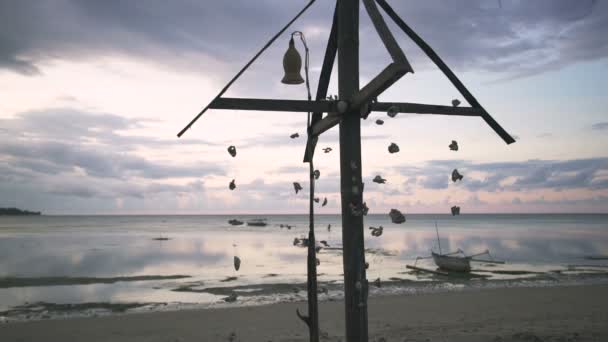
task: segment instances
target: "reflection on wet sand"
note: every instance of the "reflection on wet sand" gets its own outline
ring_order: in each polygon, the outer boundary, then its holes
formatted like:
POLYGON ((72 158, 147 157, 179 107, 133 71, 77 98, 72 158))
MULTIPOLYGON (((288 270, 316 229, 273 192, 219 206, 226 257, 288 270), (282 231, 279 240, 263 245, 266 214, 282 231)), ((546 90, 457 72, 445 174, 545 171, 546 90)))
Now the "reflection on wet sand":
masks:
MULTIPOLYGON (((305 299, 306 249, 293 246, 293 239, 307 234, 306 216, 270 216, 266 227, 231 226, 226 216, 185 217, 47 217, 44 222, 35 217, 27 221, 0 221, 0 311, 5 311, 34 302, 69 304, 105 302, 110 303, 173 303, 203 305, 245 305, 269 302, 305 299), (235 304, 223 303, 222 298, 233 293, 238 294, 235 304), (154 241, 160 234, 172 236, 170 240, 154 241), (235 254, 243 261, 235 270, 235 254), (281 229, 280 224, 292 226, 291 230, 281 229)), ((372 290, 372 295, 402 291, 423 291, 430 288, 446 289, 455 283, 466 287, 486 286, 488 282, 511 286, 514 281, 564 282, 573 281, 597 281, 606 275, 605 260, 583 259, 584 255, 608 255, 608 217, 602 216, 494 215, 462 215, 455 219, 446 215, 410 215, 407 222, 400 225, 392 224, 388 215, 367 215, 366 226, 384 226, 380 237, 366 236, 366 260, 369 264, 368 279, 380 279, 383 287, 372 290), (480 265, 474 273, 482 277, 455 279, 406 271, 405 265, 438 247, 433 224, 436 220, 441 228, 441 246, 447 250, 462 249, 472 251, 489 249, 495 257, 508 261, 505 265, 480 265)), ((339 216, 322 216, 318 218, 317 240, 327 243, 319 246, 319 281, 327 291, 320 299, 340 298, 342 275, 341 229, 339 216), (324 229, 331 224, 334 229, 324 229)), ((421 261, 423 267, 434 268, 432 261, 421 261)), ((238 216, 239 220, 245 221, 254 217, 238 216)))

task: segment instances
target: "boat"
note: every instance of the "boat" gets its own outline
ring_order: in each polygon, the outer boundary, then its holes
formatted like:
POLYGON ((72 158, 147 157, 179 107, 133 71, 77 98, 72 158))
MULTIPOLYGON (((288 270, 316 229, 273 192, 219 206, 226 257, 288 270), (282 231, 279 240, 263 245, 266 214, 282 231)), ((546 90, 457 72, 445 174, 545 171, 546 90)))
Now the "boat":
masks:
POLYGON ((244 222, 236 219, 232 219, 228 221, 228 223, 235 226, 238 225, 242 225, 243 223, 244 222))
POLYGON ((494 260, 490 254, 489 250, 471 255, 467 255, 460 249, 454 252, 444 254, 442 251, 438 230, 436 222, 435 224, 439 253, 431 250, 431 256, 423 257, 417 257, 413 266, 407 265, 406 267, 410 269, 443 275, 449 275, 450 272, 461 273, 467 273, 471 272, 471 262, 479 262, 501 264, 506 263, 503 261, 494 260), (440 271, 435 271, 422 268, 416 266, 417 261, 423 259, 429 259, 431 257, 440 271), (475 258, 483 255, 487 255, 492 259, 481 259, 475 258))
POLYGON ((260 219, 254 219, 247 221, 247 225, 250 226, 266 226, 267 224, 266 219, 262 219, 264 218, 260 219))
POLYGON ((432 257, 435 263, 439 269, 448 271, 463 272, 471 272, 470 258, 465 257, 461 256, 456 256, 434 253, 436 252, 432 252, 432 257))

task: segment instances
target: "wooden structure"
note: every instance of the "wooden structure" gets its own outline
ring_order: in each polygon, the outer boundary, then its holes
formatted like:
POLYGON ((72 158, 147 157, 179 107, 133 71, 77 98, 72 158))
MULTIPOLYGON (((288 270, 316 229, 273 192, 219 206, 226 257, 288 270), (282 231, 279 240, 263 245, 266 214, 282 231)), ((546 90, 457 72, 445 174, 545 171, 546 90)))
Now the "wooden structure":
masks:
MULTIPOLYGON (((227 98, 222 96, 240 75, 297 19, 316 1, 312 0, 259 51, 216 96, 177 136, 181 137, 208 109, 223 109, 292 112, 312 112, 311 126, 304 156, 304 162, 312 162, 318 136, 333 127, 339 125, 343 257, 345 305, 346 341, 368 341, 367 306, 368 284, 365 267, 363 217, 352 211, 352 206, 360 206, 363 202, 360 120, 367 117, 371 111, 385 112, 390 108, 397 108, 400 113, 433 114, 481 117, 508 145, 515 140, 493 119, 432 49, 399 17, 385 0, 336 0, 336 6, 317 88, 316 99, 312 101, 261 99, 227 98), (462 95, 471 107, 460 107, 412 103, 388 103, 377 101, 379 95, 406 74, 413 71, 405 55, 397 43, 382 16, 379 5, 404 33, 417 44, 447 77, 462 95), (364 6, 377 32, 393 60, 384 70, 363 87, 359 87, 359 16, 360 2, 364 6), (336 57, 338 62, 339 100, 326 100, 330 77, 336 57)), ((311 330, 311 341, 318 341, 318 319, 315 312, 309 312, 309 326, 311 330)), ((309 303, 309 308, 316 310, 316 304, 309 303)))

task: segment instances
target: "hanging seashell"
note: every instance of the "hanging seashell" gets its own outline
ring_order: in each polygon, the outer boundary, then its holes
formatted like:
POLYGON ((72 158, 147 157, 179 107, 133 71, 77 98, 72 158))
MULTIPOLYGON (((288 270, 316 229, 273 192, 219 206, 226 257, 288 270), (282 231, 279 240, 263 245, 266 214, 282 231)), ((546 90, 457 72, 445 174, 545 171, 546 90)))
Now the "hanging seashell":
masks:
POLYGON ((399 152, 400 150, 397 144, 393 143, 391 143, 388 148, 389 153, 391 153, 391 154, 399 152))
POLYGON ((236 188, 235 179, 233 179, 229 184, 229 188, 230 190, 234 190, 236 188))
POLYGON ((235 302, 237 299, 238 295, 236 293, 232 292, 229 296, 224 298, 223 300, 226 302, 235 302))
POLYGON ((319 170, 315 170, 313 173, 314 179, 316 179, 314 180, 319 179, 320 175, 320 171, 319 170))
POLYGON ((398 224, 405 222, 406 220, 405 216, 398 210, 396 209, 391 209, 389 215, 393 223, 398 224))
POLYGON ((240 267, 241 263, 241 261, 239 257, 238 256, 234 256, 234 267, 236 271, 238 271, 240 267))
POLYGON ((319 266, 320 265, 320 261, 317 257, 316 259, 316 266, 319 266))
POLYGON ((383 179, 380 175, 376 175, 373 180, 373 182, 380 184, 384 184, 386 183, 386 179, 383 179))
POLYGON ((313 200, 314 202, 319 203, 320 199, 317 197, 316 196, 313 200))
POLYGON ((449 146, 450 150, 454 151, 458 151, 459 147, 457 141, 453 140, 452 140, 451 144, 449 146))
POLYGON ((296 245, 300 244, 300 239, 296 237, 295 236, 293 243, 294 246, 298 246, 296 245))
POLYGON ((378 125, 383 125, 384 123, 384 121, 380 119, 378 119, 374 122, 378 125))
POLYGON ((289 136, 291 137, 289 138, 294 139, 299 137, 299 134, 297 133, 295 133, 289 136))
POLYGON ((303 189, 301 185, 297 182, 293 182, 293 184, 296 194, 301 190, 303 189))
POLYGON ((378 288, 382 287, 381 286, 381 281, 379 277, 374 281, 374 285, 378 288))
POLYGON ((460 207, 458 206, 452 206, 451 208, 451 212, 453 216, 460 215, 460 207))
POLYGON ((322 207, 326 206, 328 202, 327 198, 324 198, 323 202, 322 203, 322 207))
POLYGON ((452 181, 455 182, 458 180, 462 180, 463 179, 463 175, 460 174, 457 169, 454 169, 451 176, 452 181))
POLYGON ((457 99, 453 99, 452 102, 453 107, 457 107, 459 106, 461 102, 457 99))
POLYGON ((367 262, 366 261, 364 265, 366 270, 369 268, 369 263, 367 262))
POLYGON ((229 146, 227 150, 229 154, 233 157, 235 157, 237 153, 236 148, 236 147, 232 145, 230 146, 229 146))
POLYGON ((399 112, 399 108, 396 106, 392 106, 388 108, 387 115, 392 118, 394 118, 399 112))
POLYGON ((372 230, 371 235, 375 237, 378 237, 382 235, 383 231, 383 227, 381 226, 377 227, 379 228, 373 227, 369 227, 370 230, 372 230))
POLYGON ((364 202, 361 207, 361 212, 363 216, 366 216, 369 210, 369 209, 366 204, 366 202, 364 202))
POLYGON ((328 153, 332 151, 332 148, 330 147, 325 147, 327 148, 323 148, 324 153, 328 153))
POLYGON ((328 232, 332 231, 331 230, 331 224, 328 224, 327 229, 328 232))

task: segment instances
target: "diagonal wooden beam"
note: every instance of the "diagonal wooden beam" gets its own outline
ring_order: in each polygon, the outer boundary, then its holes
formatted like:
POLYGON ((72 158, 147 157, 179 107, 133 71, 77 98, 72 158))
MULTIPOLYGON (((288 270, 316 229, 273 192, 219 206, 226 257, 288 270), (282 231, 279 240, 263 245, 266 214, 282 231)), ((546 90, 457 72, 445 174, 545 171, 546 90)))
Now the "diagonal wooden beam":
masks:
POLYGON ((407 67, 408 71, 413 73, 413 70, 401 48, 400 48, 378 9, 374 0, 363 0, 363 3, 370 18, 378 34, 389 53, 394 63, 403 64, 407 67))
POLYGON ((209 108, 214 109, 250 110, 255 111, 269 111, 292 112, 334 112, 337 110, 336 101, 318 101, 296 100, 261 99, 244 98, 217 98, 209 104, 209 108))
MULTIPOLYGON (((338 38, 337 7, 337 3, 334 11, 334 15, 330 33, 321 70, 317 89, 316 100, 322 100, 326 98, 332 72, 337 52, 338 38)), ((311 139, 307 140, 306 148, 304 156, 304 163, 310 162, 313 158, 316 146, 318 140, 317 136, 313 136, 311 139)), ((311 125, 314 125, 322 119, 322 112, 313 112, 311 120, 311 125)))
MULTIPOLYGON (((367 12, 378 34, 389 53, 393 61, 378 75, 365 86, 356 93, 351 100, 350 108, 360 108, 365 104, 369 103, 385 90, 392 85, 408 72, 414 72, 405 55, 399 46, 379 11, 374 0, 363 0, 367 12)), ((366 117, 370 111, 362 109, 360 113, 362 117, 366 117)))
MULTIPOLYGON (((212 102, 219 99, 229 88, 244 72, 276 39, 294 22, 317 0, 310 0, 306 6, 299 12, 277 33, 257 52, 254 56, 226 85, 216 96, 212 102)), ((178 138, 182 136, 209 108, 210 110, 210 104, 209 104, 199 112, 177 135, 178 138)))
POLYGON ((360 108, 363 104, 371 102, 374 99, 389 87, 397 81, 410 70, 405 64, 391 63, 378 75, 373 79, 356 94, 354 96, 349 104, 350 108, 360 108))
POLYGON ((311 134, 313 137, 317 137, 326 131, 330 129, 339 124, 342 119, 342 115, 334 113, 330 113, 324 118, 313 125, 311 134))
POLYGON ((483 112, 481 116, 492 129, 508 144, 515 142, 515 141, 490 115, 479 103, 452 71, 426 42, 413 30, 405 23, 385 0, 376 0, 377 2, 389 16, 423 51, 436 65, 445 75, 472 107, 480 109, 483 112))

